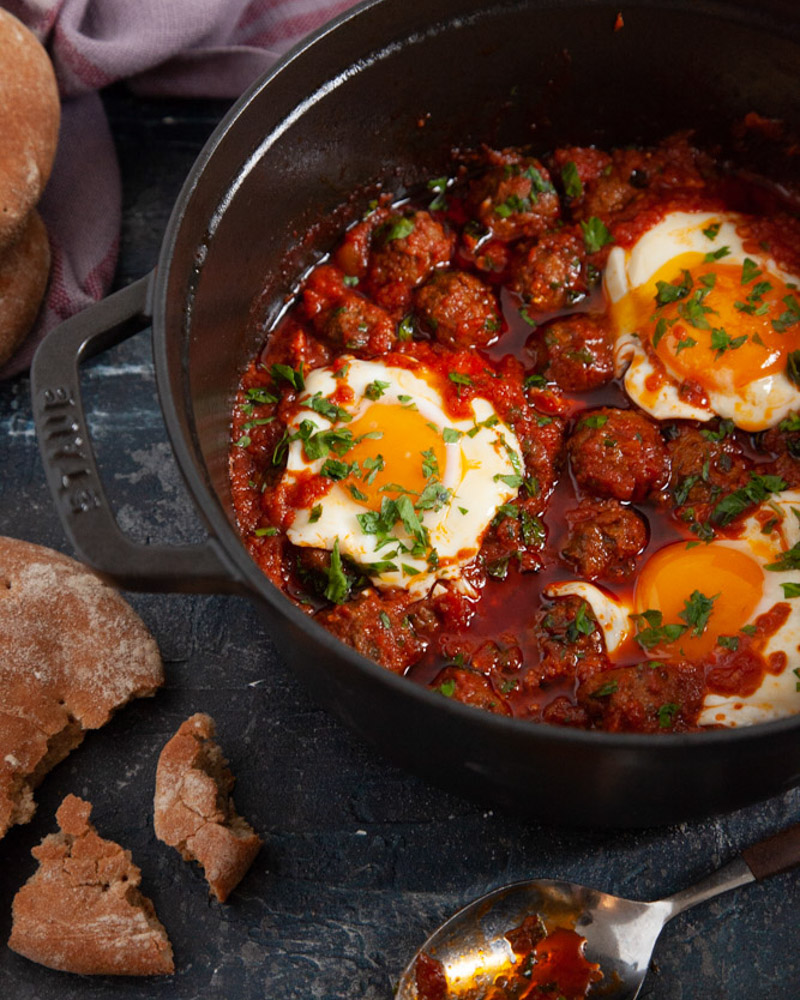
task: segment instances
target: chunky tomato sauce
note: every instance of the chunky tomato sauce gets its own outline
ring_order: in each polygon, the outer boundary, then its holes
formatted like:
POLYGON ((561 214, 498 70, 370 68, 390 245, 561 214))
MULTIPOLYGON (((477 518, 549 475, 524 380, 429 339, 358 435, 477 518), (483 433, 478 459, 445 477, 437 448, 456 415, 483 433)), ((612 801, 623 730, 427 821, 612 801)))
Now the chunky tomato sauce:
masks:
MULTIPOLYGON (((796 202, 761 178, 743 177, 694 147, 683 134, 647 149, 560 148, 538 160, 523 149, 483 150, 458 157, 448 177, 433 178, 419 198, 378 200, 304 280, 295 299, 244 374, 233 412, 230 469, 233 498, 244 543, 269 579, 343 641, 384 666, 440 693, 487 711, 560 725, 638 732, 690 731, 735 722, 735 716, 703 714, 708 695, 747 700, 766 679, 797 668, 794 599, 800 592, 800 554, 792 543, 791 514, 779 501, 800 485, 800 418, 791 406, 762 422, 719 417, 719 370, 746 355, 780 373, 789 388, 800 385, 800 295, 791 276, 800 273, 800 226, 796 202), (512 474, 498 477, 514 489, 510 500, 494 506, 480 535, 443 560, 427 542, 425 516, 447 504, 471 503, 443 485, 433 449, 424 449, 418 488, 392 482, 379 448, 380 431, 354 438, 346 427, 362 398, 347 381, 354 359, 424 374, 448 421, 472 420, 475 400, 489 401, 494 417, 516 435, 512 474), (633 253, 644 236, 677 213, 705 214, 702 266, 664 263, 638 304, 641 388, 626 391, 628 357, 619 357, 625 302, 613 304, 605 274, 611 253, 633 253), (315 523, 340 491, 350 492, 360 524, 412 532, 432 574, 465 563, 455 577, 439 577, 426 593, 382 584, 377 567, 340 554, 338 536, 321 545, 298 544, 295 528, 315 523), (336 388, 312 401, 305 382, 318 369, 328 370, 336 388), (308 471, 287 475, 287 454, 299 439, 308 471), (727 219, 746 259, 717 239, 727 219), (309 409, 324 415, 325 434, 301 420, 309 409), (735 303, 722 302, 723 275, 735 283, 735 303), (766 344, 756 330, 767 329, 779 347, 766 344), (727 326, 714 326, 724 307, 727 326)), ((379 400, 389 383, 376 378, 364 391, 379 400)), ((409 582, 420 571, 405 564, 409 582)))

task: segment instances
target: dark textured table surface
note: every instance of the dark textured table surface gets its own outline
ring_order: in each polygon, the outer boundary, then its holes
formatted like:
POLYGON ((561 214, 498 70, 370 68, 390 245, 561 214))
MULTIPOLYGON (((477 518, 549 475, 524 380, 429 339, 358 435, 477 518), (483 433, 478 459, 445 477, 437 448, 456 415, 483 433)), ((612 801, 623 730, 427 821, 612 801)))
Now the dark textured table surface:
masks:
MULTIPOLYGON (((254 608, 238 598, 131 595, 131 600, 159 641, 166 665, 167 685, 154 699, 133 703, 54 770, 36 794, 39 807, 32 824, 14 828, 0 844, 0 937, 8 938, 12 895, 36 867, 28 851, 54 827, 54 810, 70 791, 94 802, 93 819, 102 834, 130 848, 143 873, 143 889, 153 900, 175 946, 176 975, 162 980, 83 978, 46 970, 4 949, 0 953, 0 998, 7 1000, 198 998, 205 1000, 389 1000, 406 959, 445 915, 485 890, 531 875, 571 879, 634 898, 655 898, 677 890, 733 856, 740 847, 800 819, 799 790, 731 815, 664 829, 631 832, 573 831, 526 822, 441 792, 386 763, 312 703, 274 648, 254 608), (158 751, 184 718, 200 709, 212 713, 237 780, 236 805, 264 836, 267 845, 227 905, 210 902, 201 873, 155 839, 152 827, 152 791, 158 751)), ((800 880, 795 872, 721 897, 675 919, 662 934, 642 996, 652 1000, 796 1000, 800 995, 800 880)), ((87 407, 106 483, 122 527, 139 540, 180 541, 201 537, 160 420, 146 332, 87 365, 84 380, 87 407)), ((169 212, 187 171, 225 107, 218 103, 142 102, 116 91, 107 100, 123 173, 124 217, 118 286, 134 280, 153 267, 169 212)), ((46 489, 32 425, 28 379, 0 384, 0 531, 69 551, 46 489)))

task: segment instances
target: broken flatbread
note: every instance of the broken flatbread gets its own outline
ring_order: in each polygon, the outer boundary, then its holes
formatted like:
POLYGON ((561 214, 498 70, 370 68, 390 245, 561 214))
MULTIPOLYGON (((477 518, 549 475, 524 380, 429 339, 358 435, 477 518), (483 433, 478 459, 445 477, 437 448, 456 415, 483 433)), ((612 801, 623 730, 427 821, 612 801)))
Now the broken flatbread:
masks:
POLYGON ((247 822, 236 813, 231 794, 235 780, 219 747, 214 741, 215 726, 210 716, 199 712, 186 720, 163 748, 158 762, 154 803, 154 824, 157 837, 177 849, 185 860, 197 860, 203 867, 205 876, 213 893, 220 902, 224 902, 251 865, 262 844, 261 839, 247 822))
POLYGON ((157 917, 152 902, 138 890, 142 874, 129 853, 114 842, 101 838, 89 821, 92 805, 73 795, 66 796, 56 815, 61 832, 47 836, 32 852, 40 866, 18 893, 13 900, 13 925, 8 947, 29 959, 52 969, 82 974, 129 975, 153 975, 174 973, 172 948, 166 932, 157 917))
POLYGON ((33 791, 45 774, 83 740, 84 731, 105 725, 114 710, 134 698, 153 694, 163 682, 163 667, 156 643, 141 620, 119 594, 82 565, 55 551, 20 540, 0 537, 0 838, 13 824, 29 822, 34 813, 33 791))

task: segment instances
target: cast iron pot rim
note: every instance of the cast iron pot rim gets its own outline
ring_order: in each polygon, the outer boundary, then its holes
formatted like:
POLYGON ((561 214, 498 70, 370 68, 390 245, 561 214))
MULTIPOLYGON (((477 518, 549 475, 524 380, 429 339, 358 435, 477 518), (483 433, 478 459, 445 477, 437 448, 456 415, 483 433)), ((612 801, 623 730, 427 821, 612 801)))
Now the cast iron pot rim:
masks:
MULTIPOLYGON (((176 459, 196 504, 247 588, 246 596, 257 602, 265 601, 279 618, 286 618, 301 631, 309 630, 319 644, 371 681, 380 680, 406 699, 459 716, 467 723, 518 737, 528 735, 557 746, 579 744, 609 748, 653 750, 657 747, 667 752, 682 753, 688 749, 767 740, 800 728, 800 714, 753 725, 694 733, 617 733, 558 726, 497 715, 447 698, 385 668, 357 652, 303 612, 265 576, 250 556, 222 508, 221 503, 198 469, 192 447, 183 434, 176 400, 170 388, 166 329, 165 324, 170 268, 179 233, 195 190, 209 162, 215 156, 223 139, 248 109, 254 97, 268 86, 290 65, 372 7, 382 5, 385 0, 363 0, 311 34, 286 53, 240 97, 222 119, 196 159, 177 198, 163 238, 152 289, 151 311, 156 378, 161 407, 176 459)), ((759 17, 719 0, 640 0, 639 6, 695 10, 751 23, 759 17)), ((543 0, 542 6, 564 8, 588 5, 580 0, 543 0)), ((508 3, 489 3, 485 10, 512 5, 508 3)))

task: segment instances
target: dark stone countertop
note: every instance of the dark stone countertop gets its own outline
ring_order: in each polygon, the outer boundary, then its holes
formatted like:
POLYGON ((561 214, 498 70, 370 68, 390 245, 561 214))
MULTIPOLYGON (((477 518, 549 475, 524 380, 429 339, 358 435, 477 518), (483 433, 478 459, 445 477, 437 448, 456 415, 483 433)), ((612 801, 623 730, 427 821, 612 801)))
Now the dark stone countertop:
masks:
MULTIPOLYGON (((82 978, 46 970, 4 949, 0 953, 0 997, 10 1000, 148 999, 257 1000, 388 1000, 406 959, 445 915, 485 890, 531 875, 568 878, 634 898, 657 898, 683 887, 733 856, 739 848, 800 818, 800 790, 717 819, 654 830, 630 832, 571 831, 523 821, 438 791, 384 761, 314 705, 277 654, 254 608, 238 598, 133 595, 129 598, 155 634, 165 658, 168 684, 156 698, 127 706, 104 730, 89 733, 82 746, 52 772, 36 795, 39 807, 32 824, 14 828, 0 844, 0 937, 8 938, 12 895, 36 867, 28 851, 54 827, 54 812, 65 793, 76 792, 94 803, 93 818, 100 832, 131 849, 143 872, 143 891, 151 896, 175 946, 176 975, 162 980, 82 978), (237 779, 237 807, 266 838, 266 846, 227 906, 210 902, 201 873, 155 839, 152 827, 152 788, 158 752, 183 719, 199 709, 211 712, 237 779)), ((800 994, 800 882, 794 873, 720 897, 675 919, 663 932, 641 997, 651 1000, 796 999, 800 994)), ((139 540, 185 541, 202 536, 170 452, 156 397, 149 342, 146 332, 85 366, 84 391, 105 480, 122 527, 139 540)), ((118 286, 131 282, 154 266, 162 232, 185 174, 226 106, 222 103, 140 101, 114 90, 107 100, 124 176, 124 220, 118 286)), ((28 380, 23 376, 0 387, 0 532, 69 551, 46 489, 32 425, 28 380)))

